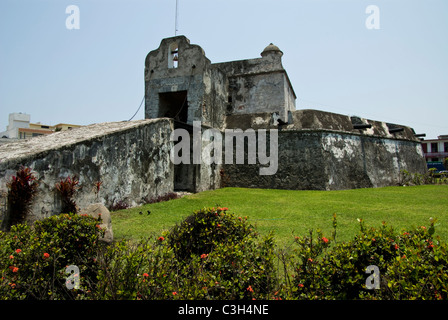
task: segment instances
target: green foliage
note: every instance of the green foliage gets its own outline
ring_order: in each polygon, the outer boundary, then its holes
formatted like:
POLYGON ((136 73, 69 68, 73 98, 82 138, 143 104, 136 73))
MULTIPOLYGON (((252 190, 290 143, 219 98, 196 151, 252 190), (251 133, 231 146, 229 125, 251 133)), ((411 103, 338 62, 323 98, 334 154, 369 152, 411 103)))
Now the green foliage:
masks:
POLYGON ((400 246, 394 260, 385 268, 384 283, 384 289, 381 290, 379 297, 383 299, 406 300, 412 299, 439 300, 448 300, 448 254, 447 245, 441 242, 439 237, 433 237, 434 232, 435 220, 432 220, 429 229, 423 226, 416 228, 410 232, 405 232, 398 236, 400 246))
POLYGON ((24 167, 22 166, 11 179, 7 184, 8 190, 8 205, 7 216, 2 227, 6 230, 9 230, 11 226, 24 222, 29 212, 32 200, 36 193, 38 185, 37 180, 30 168, 24 167))
POLYGON ((261 299, 270 297, 277 284, 274 262, 275 258, 273 236, 260 239, 246 220, 229 213, 226 208, 209 208, 195 212, 182 223, 173 227, 170 232, 156 238, 142 240, 136 243, 122 240, 104 248, 98 256, 98 285, 93 297, 97 299, 250 299, 254 298, 261 299))
MULTIPOLYGON (((183 278, 193 279, 188 285, 188 292, 185 298, 234 299, 265 298, 272 294, 277 279, 274 264, 274 243, 272 234, 261 240, 253 227, 247 221, 247 217, 239 217, 232 213, 225 207, 207 208, 196 211, 181 223, 173 227, 166 235, 167 245, 172 248, 179 263, 188 267, 183 269, 183 278)), ((185 293, 180 291, 179 297, 183 297, 185 293)))
POLYGON ((423 174, 419 173, 412 173, 405 170, 400 170, 400 184, 406 186, 424 185, 433 184, 448 184, 448 177, 446 174, 436 173, 437 169, 435 168, 430 168, 427 172, 423 174))
POLYGON ((320 234, 317 240, 317 249, 312 245, 311 236, 297 241, 299 247, 294 251, 292 260, 299 261, 291 276, 291 285, 288 292, 294 299, 432 299, 448 299, 448 270, 447 245, 441 243, 440 239, 434 240, 435 221, 432 220, 429 228, 422 226, 408 232, 399 233, 384 223, 380 229, 366 227, 363 221, 359 219, 361 231, 353 240, 333 246, 328 246, 328 242, 323 245, 320 234), (366 288, 366 268, 371 265, 376 265, 380 271, 380 288, 375 290, 366 288))
POLYGON ((34 226, 18 225, 12 227, 10 232, 0 234, 0 271, 1 275, 0 290, 0 296, 4 299, 50 299, 73 298, 93 288, 96 281, 96 256, 99 246, 98 239, 105 232, 99 229, 99 221, 91 217, 72 214, 62 214, 36 222, 34 226), (78 265, 82 276, 81 281, 82 287, 78 290, 68 291, 65 285, 66 276, 65 271, 67 265, 78 265))
POLYGON ((229 212, 227 208, 206 208, 195 212, 163 235, 135 242, 123 240, 107 245, 99 245, 98 240, 104 231, 98 229, 100 221, 85 215, 63 214, 36 222, 33 226, 15 225, 9 233, 0 233, 0 299, 110 299, 115 300, 166 299, 227 299, 307 299, 448 299, 448 246, 435 236, 436 220, 431 218, 429 227, 421 226, 398 232, 384 223, 379 228, 369 227, 359 218, 360 231, 350 241, 340 242, 336 239, 338 222, 334 214, 332 235, 327 237, 319 230, 297 238, 291 247, 277 249, 272 233, 262 239, 246 219, 229 212), (65 287, 66 265, 78 265, 81 279, 79 288, 70 290, 65 287), (367 266, 377 266, 380 273, 379 289, 371 289, 366 285, 369 275, 366 271, 367 266))
POLYGON ((207 254, 211 252, 217 244, 230 242, 235 243, 240 242, 249 235, 256 236, 256 234, 253 227, 247 223, 247 218, 237 217, 234 214, 228 213, 228 208, 207 208, 196 211, 182 222, 174 226, 166 236, 169 244, 173 249, 176 255, 179 260, 188 259, 192 254, 196 255, 207 254))
POLYGON ((97 289, 93 294, 92 298, 99 299, 127 300, 144 299, 165 299, 173 297, 172 293, 177 282, 179 266, 174 256, 173 251, 159 240, 146 239, 135 243, 124 240, 114 243, 107 247, 103 247, 98 256, 98 284, 97 289))
POLYGON ((274 293, 278 286, 278 280, 276 272, 275 263, 274 243, 272 235, 258 241, 257 237, 250 235, 243 240, 237 243, 220 243, 216 245, 211 253, 202 255, 204 273, 207 279, 212 279, 204 289, 207 293, 207 297, 213 299, 269 299, 274 293))

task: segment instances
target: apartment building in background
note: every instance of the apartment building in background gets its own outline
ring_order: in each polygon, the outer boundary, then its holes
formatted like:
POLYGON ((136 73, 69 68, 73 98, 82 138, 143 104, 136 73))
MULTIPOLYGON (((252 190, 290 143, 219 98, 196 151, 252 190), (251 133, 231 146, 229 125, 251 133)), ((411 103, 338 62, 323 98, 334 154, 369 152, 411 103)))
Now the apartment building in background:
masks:
POLYGON ((428 168, 435 168, 437 172, 445 171, 448 170, 445 159, 448 159, 448 135, 441 135, 436 139, 422 140, 421 143, 423 151, 427 164, 428 168))
POLYGON ((68 130, 73 128, 80 127, 79 125, 68 124, 64 123, 60 123, 56 125, 46 125, 39 122, 35 123, 30 122, 31 117, 29 114, 21 113, 9 113, 9 120, 8 125, 6 131, 0 132, 0 138, 5 139, 27 139, 38 136, 50 134, 57 131, 61 131, 68 130))

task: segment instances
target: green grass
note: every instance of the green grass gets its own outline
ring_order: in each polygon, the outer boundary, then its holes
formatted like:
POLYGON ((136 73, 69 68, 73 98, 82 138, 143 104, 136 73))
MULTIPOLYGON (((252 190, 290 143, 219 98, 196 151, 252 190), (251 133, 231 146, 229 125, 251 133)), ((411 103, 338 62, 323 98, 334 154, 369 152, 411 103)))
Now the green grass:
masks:
POLYGON ((206 207, 224 206, 239 216, 247 216, 250 223, 254 225, 261 234, 266 234, 270 231, 274 231, 277 244, 285 246, 292 242, 294 237, 308 234, 310 229, 321 229, 327 237, 332 235, 332 214, 337 213, 337 241, 346 241, 352 238, 359 230, 358 218, 362 218, 368 226, 380 227, 383 220, 398 230, 429 224, 430 217, 439 219, 436 232, 444 241, 448 241, 448 185, 426 185, 411 187, 393 187, 332 191, 273 190, 261 189, 227 188, 190 195, 180 199, 172 200, 119 211, 112 213, 113 232, 116 239, 128 238, 137 239, 161 234, 196 210, 206 207), (146 215, 148 210, 152 211, 150 215, 146 215))

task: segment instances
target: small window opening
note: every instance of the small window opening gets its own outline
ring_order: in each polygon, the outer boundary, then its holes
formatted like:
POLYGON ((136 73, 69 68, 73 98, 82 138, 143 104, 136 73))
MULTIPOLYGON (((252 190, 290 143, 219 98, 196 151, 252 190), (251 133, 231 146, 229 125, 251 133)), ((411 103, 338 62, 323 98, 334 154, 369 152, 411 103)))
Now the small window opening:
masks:
POLYGON ((179 52, 177 43, 172 43, 174 44, 170 45, 169 51, 168 62, 168 68, 178 68, 179 52))

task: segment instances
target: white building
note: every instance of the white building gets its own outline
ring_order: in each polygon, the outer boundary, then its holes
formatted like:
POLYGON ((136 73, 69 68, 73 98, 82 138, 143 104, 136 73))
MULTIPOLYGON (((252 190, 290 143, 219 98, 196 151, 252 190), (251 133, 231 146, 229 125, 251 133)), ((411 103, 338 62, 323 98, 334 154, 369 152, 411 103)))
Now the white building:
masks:
POLYGON ((30 123, 30 115, 22 113, 11 113, 9 116, 9 123, 6 131, 0 132, 0 136, 1 142, 6 143, 12 141, 9 139, 27 139, 38 136, 50 134, 56 131, 62 131, 74 128, 79 127, 79 125, 68 124, 64 123, 60 123, 56 125, 44 125, 39 122, 35 123, 30 123))
POLYGON ((19 113, 13 113, 9 114, 9 122, 7 128, 7 130, 3 132, 0 132, 0 138, 4 138, 4 137, 12 139, 18 139, 19 137, 19 129, 22 128, 29 128, 30 126, 30 116, 29 114, 19 113))
POLYGON ((448 156, 448 135, 441 135, 436 139, 426 140, 422 140, 422 148, 427 162, 443 162, 448 156))

